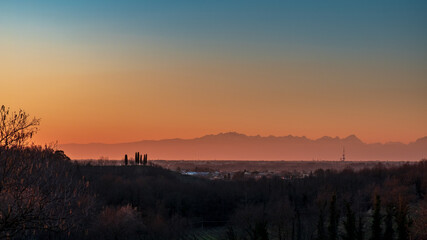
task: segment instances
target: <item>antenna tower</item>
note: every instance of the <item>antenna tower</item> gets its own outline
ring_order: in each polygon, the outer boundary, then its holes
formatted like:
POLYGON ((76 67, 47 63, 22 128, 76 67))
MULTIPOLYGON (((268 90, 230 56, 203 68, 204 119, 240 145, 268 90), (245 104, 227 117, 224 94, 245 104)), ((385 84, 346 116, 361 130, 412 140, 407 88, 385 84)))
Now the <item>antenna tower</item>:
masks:
POLYGON ((343 153, 341 159, 339 160, 344 161, 345 161, 345 157, 346 159, 345 154, 345 149, 343 146, 343 153))

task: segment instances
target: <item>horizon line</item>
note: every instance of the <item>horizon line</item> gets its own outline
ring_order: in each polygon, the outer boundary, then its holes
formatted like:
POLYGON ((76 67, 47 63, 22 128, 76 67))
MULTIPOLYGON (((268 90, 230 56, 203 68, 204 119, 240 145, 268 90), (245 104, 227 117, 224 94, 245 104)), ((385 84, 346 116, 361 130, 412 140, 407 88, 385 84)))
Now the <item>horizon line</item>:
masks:
POLYGON ((398 141, 398 142, 394 141, 378 142, 366 142, 361 139, 355 134, 350 134, 345 137, 341 137, 337 136, 334 137, 326 135, 318 138, 310 138, 304 135, 302 136, 298 136, 290 134, 286 135, 278 135, 278 136, 270 134, 271 135, 263 135, 259 134, 255 135, 249 135, 241 133, 234 131, 230 131, 226 132, 223 132, 207 134, 198 137, 188 138, 183 138, 177 137, 173 138, 153 139, 144 139, 132 141, 117 142, 113 143, 98 142, 78 143, 74 142, 68 143, 58 143, 58 146, 65 145, 85 145, 100 144, 107 145, 126 144, 137 143, 147 141, 152 141, 159 142, 157 141, 176 140, 193 140, 211 136, 218 136, 222 135, 231 134, 240 135, 246 137, 251 137, 270 138, 268 137, 277 138, 291 137, 298 138, 304 138, 313 141, 317 141, 323 138, 329 138, 333 139, 344 140, 350 137, 354 137, 360 141, 365 144, 391 144, 395 143, 408 145, 409 144, 414 143, 419 140, 427 137, 427 136, 422 136, 414 140, 407 143, 402 142, 398 141))

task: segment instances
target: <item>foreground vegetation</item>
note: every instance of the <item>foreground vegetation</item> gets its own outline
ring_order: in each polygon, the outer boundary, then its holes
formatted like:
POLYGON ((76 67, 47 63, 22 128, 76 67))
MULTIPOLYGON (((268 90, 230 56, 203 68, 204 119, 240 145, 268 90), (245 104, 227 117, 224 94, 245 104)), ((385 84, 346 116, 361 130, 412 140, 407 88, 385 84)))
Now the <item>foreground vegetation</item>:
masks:
MULTIPOLYGON (((410 239, 425 239, 423 234, 427 218, 425 197, 427 182, 425 175, 427 168, 427 161, 422 161, 415 165, 407 165, 388 169, 380 164, 372 169, 366 169, 356 172, 350 169, 338 172, 326 170, 317 170, 307 178, 285 181, 279 178, 245 179, 231 181, 221 180, 212 181, 185 176, 156 167, 113 167, 87 166, 81 167, 81 172, 91 180, 93 189, 104 206, 114 207, 118 211, 125 206, 132 206, 139 217, 139 228, 135 228, 134 236, 149 239, 187 238, 201 232, 222 229, 222 239, 410 239)), ((122 236, 122 228, 116 232, 111 227, 105 227, 103 238, 122 236)))
POLYGON ((303 179, 286 180, 274 178, 227 180, 210 180, 181 175, 157 166, 105 166, 79 165, 70 161, 63 152, 41 147, 1 148, 0 155, 0 238, 11 239, 29 238, 44 239, 48 237, 59 239, 243 239, 426 239, 427 205, 425 197, 427 185, 427 161, 387 169, 380 164, 373 168, 356 171, 346 169, 342 171, 318 170, 303 179))

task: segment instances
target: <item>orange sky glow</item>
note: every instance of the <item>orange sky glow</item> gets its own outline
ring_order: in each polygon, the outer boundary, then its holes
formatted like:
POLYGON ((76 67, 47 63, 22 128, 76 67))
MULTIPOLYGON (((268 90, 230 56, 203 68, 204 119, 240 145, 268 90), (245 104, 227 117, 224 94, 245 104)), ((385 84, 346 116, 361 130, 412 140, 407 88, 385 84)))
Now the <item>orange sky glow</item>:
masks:
POLYGON ((361 49, 359 54, 327 49, 311 44, 296 45, 277 52, 266 49, 260 44, 213 44, 206 40, 187 41, 183 39, 171 40, 167 37, 149 33, 135 36, 129 33, 122 35, 90 28, 86 29, 60 28, 51 22, 38 18, 23 21, 16 17, 9 26, 0 27, 0 102, 14 110, 21 108, 32 115, 42 119, 39 133, 34 138, 35 143, 40 144, 55 142, 64 143, 88 143, 95 142, 112 143, 136 141, 145 139, 192 138, 214 133, 234 131, 249 135, 276 136, 291 135, 318 138, 326 135, 343 137, 354 134, 366 143, 397 141, 408 143, 427 135, 427 69, 425 61, 407 61, 408 57, 396 58, 397 54, 390 54, 361 49))

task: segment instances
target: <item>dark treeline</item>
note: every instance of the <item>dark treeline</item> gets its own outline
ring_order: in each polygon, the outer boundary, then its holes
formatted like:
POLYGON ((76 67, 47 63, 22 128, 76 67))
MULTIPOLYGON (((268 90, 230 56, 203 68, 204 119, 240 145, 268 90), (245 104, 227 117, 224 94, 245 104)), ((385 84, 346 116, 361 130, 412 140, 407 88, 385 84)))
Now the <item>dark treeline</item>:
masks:
MULTIPOLYGON (((93 191, 97 193, 99 209, 107 209, 118 215, 122 208, 131 207, 138 220, 133 225, 121 224, 129 227, 128 232, 143 239, 156 239, 187 238, 197 229, 224 228, 223 239, 355 239, 411 239, 425 239, 426 209, 425 195, 427 186, 427 160, 415 164, 392 168, 385 168, 381 163, 372 169, 366 169, 356 172, 350 169, 339 172, 327 170, 317 170, 305 178, 285 181, 280 178, 275 178, 220 180, 215 181, 185 176, 157 167, 123 167, 81 166, 81 172, 90 180, 93 191)), ((113 228, 100 217, 93 221, 100 224, 95 237, 105 238, 124 237, 122 228, 113 228)))
POLYGON ((390 168, 386 168, 380 164, 373 168, 356 171, 349 169, 343 171, 317 170, 305 178, 290 180, 275 178, 248 179, 243 177, 231 180, 210 180, 181 175, 157 166, 95 166, 72 163, 61 151, 34 147, 17 149, 0 149, 0 238, 11 239, 31 238, 38 239, 198 239, 198 233, 217 229, 219 239, 276 239, 285 240, 326 239, 330 240, 341 239, 392 239, 427 239, 427 204, 425 196, 427 189, 427 161, 390 168))

